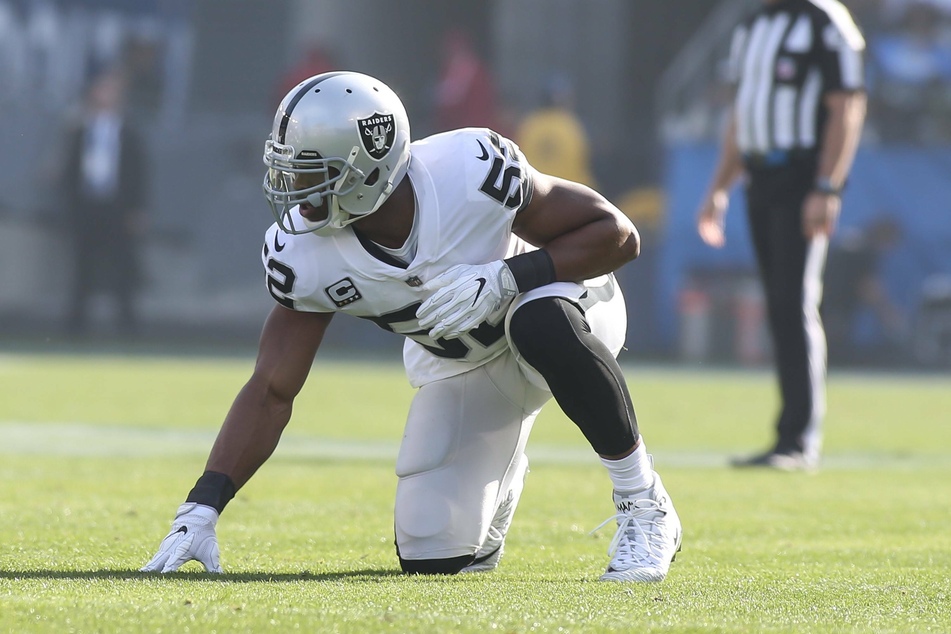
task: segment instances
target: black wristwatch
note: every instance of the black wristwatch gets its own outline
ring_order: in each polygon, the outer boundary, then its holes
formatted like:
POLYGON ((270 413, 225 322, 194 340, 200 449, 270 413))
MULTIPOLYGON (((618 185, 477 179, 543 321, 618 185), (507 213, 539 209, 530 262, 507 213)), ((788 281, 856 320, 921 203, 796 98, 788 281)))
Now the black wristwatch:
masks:
POLYGON ((818 178, 815 182, 813 190, 821 194, 841 197, 842 187, 835 187, 830 178, 818 178))

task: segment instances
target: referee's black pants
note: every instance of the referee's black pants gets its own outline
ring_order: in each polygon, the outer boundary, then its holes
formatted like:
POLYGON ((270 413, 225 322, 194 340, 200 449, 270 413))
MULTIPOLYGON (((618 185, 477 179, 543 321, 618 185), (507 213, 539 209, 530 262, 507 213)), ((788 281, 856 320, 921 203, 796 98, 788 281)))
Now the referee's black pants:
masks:
POLYGON ((822 422, 825 412, 826 343, 819 312, 822 290, 822 279, 828 244, 827 238, 807 240, 802 232, 802 206, 815 181, 816 161, 811 158, 777 166, 748 168, 747 209, 752 239, 767 305, 767 316, 771 334, 781 396, 781 408, 776 426, 777 434, 775 450, 784 453, 800 451, 818 459, 822 440, 822 422))

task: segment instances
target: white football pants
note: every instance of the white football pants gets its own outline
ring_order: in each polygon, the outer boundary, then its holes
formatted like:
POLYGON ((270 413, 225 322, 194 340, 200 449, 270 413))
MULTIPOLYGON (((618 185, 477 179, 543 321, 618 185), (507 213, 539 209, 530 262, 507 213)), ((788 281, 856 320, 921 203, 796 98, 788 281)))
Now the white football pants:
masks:
MULTIPOLYGON (((516 467, 524 451, 534 420, 545 403, 552 397, 540 375, 520 358, 509 337, 509 347, 504 353, 473 370, 421 386, 412 401, 396 466, 398 481, 395 504, 395 533, 401 558, 410 560, 455 558, 476 553, 484 542, 493 517, 512 485, 512 478, 522 475, 516 467)), ((605 286, 587 289, 574 283, 555 283, 518 296, 509 309, 506 321, 506 337, 511 316, 521 305, 540 297, 563 296, 583 307, 592 331, 616 356, 622 347, 626 331, 626 310, 623 297, 612 276, 605 276, 605 286)))

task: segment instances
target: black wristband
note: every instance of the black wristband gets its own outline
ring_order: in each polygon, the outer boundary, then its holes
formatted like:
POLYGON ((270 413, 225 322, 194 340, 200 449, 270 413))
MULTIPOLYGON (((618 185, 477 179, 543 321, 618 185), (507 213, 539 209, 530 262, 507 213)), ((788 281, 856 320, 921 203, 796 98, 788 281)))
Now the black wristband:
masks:
POLYGON ((206 471, 197 481, 185 501, 189 503, 197 503, 215 508, 220 515, 227 504, 234 496, 236 492, 236 488, 231 478, 226 474, 210 471, 206 471))
POLYGON ((519 292, 523 293, 556 281, 556 276, 554 264, 550 254, 543 248, 511 257, 504 260, 511 271, 519 292))

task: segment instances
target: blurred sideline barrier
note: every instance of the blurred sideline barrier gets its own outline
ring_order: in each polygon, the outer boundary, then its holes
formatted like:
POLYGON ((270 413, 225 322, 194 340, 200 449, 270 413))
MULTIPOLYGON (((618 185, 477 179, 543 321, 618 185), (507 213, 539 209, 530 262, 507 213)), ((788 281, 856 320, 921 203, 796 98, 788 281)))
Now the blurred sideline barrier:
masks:
POLYGON ((687 272, 684 285, 677 294, 677 354, 679 359, 689 362, 701 362, 711 360, 722 362, 735 362, 749 366, 762 365, 771 358, 771 350, 765 316, 765 303, 762 290, 754 272, 746 267, 737 268, 693 269, 687 272))
POLYGON ((937 274, 927 278, 923 286, 922 297, 913 340, 914 358, 919 362, 926 365, 951 367, 951 275, 937 274))
MULTIPOLYGON (((769 350, 759 350, 760 328, 755 293, 748 280, 755 280, 755 265, 750 242, 742 187, 733 192, 726 225, 727 245, 718 251, 701 243, 695 228, 696 210, 716 161, 717 147, 711 143, 671 144, 666 151, 665 188, 668 206, 662 241, 654 310, 658 333, 667 350, 686 358, 725 358, 753 363, 764 359, 769 350), (707 347, 700 345, 698 321, 704 305, 701 295, 706 295, 709 335, 707 347), (747 320, 754 332, 742 335, 718 325, 726 316, 737 321, 747 320), (728 352, 721 349, 725 335, 734 338, 728 352)), ((946 301, 935 291, 927 291, 926 281, 934 276, 951 274, 951 148, 893 147, 861 147, 843 201, 840 231, 846 227, 862 228, 875 218, 887 215, 899 221, 903 236, 899 245, 884 257, 881 270, 889 296, 903 309, 917 327, 909 344, 922 340, 921 347, 943 345, 942 325, 950 319, 940 316, 946 301), (916 331, 927 326, 931 334, 916 331)), ((919 360, 942 357, 939 353, 916 352, 919 360)))

